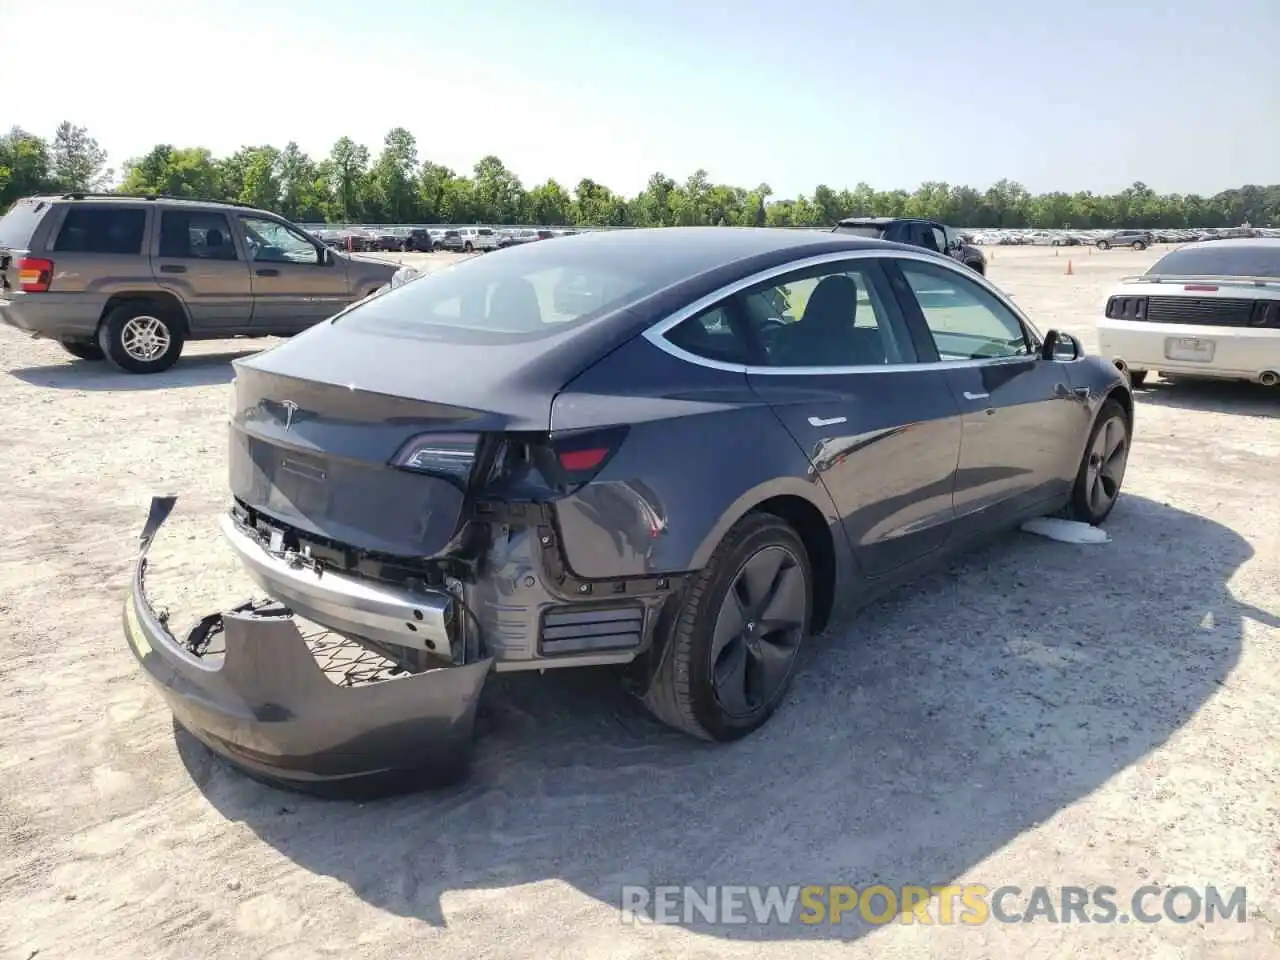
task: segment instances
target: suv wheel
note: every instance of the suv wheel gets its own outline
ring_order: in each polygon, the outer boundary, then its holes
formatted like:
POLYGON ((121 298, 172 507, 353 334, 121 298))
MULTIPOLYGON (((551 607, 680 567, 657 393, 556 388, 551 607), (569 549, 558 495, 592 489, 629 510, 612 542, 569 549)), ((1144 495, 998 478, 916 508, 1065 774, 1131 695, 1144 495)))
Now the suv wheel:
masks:
POLYGON ((474 246, 470 241, 466 241, 463 248, 465 252, 470 253, 474 251, 474 246))
POLYGON ((1132 245, 1132 249, 1135 251, 1141 251, 1146 249, 1146 243, 1140 240, 1137 240, 1132 245))
POLYGON ((796 532, 785 522, 769 514, 751 513, 737 523, 724 538, 708 564, 694 580, 677 615, 658 670, 644 702, 661 721, 703 740, 731 741, 742 737, 765 724, 785 695, 802 639, 809 630, 812 607, 812 578, 807 552, 796 532))
POLYGON ((1097 248, 1101 250, 1106 250, 1110 248, 1110 244, 1106 239, 1101 239, 1096 242, 1097 248))
POLYGON ((109 312, 99 328, 98 341, 103 352, 112 363, 127 372, 140 374, 160 372, 172 366, 180 356, 185 339, 183 329, 161 305, 147 301, 121 304, 109 312))
POLYGON ((64 350, 71 355, 79 359, 94 361, 104 359, 104 353, 97 343, 92 339, 78 339, 66 338, 59 341, 64 350))

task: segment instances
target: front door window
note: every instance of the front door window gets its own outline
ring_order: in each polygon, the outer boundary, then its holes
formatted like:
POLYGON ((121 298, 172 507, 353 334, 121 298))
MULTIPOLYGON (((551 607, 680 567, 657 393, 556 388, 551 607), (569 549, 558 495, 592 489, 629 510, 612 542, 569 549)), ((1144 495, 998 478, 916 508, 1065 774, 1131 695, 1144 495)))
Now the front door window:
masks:
POLYGON ((245 232, 250 260, 257 262, 309 264, 319 264, 321 255, 319 248, 304 236, 277 221, 262 218, 242 217, 241 221, 245 232))

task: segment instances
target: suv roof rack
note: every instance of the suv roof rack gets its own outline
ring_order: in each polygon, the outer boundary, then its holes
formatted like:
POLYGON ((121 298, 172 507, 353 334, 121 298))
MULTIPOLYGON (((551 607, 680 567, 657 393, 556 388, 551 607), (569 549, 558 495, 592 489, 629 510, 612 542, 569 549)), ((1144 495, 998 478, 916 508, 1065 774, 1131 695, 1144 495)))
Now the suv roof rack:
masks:
POLYGON ((240 207, 244 205, 224 201, 194 197, 182 197, 170 195, 150 193, 138 194, 131 193, 109 192, 76 191, 60 195, 63 200, 77 200, 93 198, 110 199, 126 199, 154 201, 159 200, 225 206, 240 207))

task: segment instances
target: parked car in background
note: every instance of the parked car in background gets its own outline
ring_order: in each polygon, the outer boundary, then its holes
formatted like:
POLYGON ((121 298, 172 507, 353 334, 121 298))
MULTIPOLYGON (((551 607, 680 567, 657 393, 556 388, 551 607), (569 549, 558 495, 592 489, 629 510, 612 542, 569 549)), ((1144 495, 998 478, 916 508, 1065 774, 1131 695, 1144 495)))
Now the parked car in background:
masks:
POLYGON ((1097 324, 1101 351, 1127 369, 1132 383, 1140 386, 1153 369, 1163 375, 1249 380, 1272 386, 1280 385, 1280 239, 1226 239, 1183 246, 1166 254, 1142 275, 1120 281, 1105 304, 1105 317, 1097 324))
POLYGON ((295 334, 378 289, 394 275, 397 264, 351 256, 335 249, 275 214, 238 205, 155 196, 74 193, 19 199, 0 219, 0 321, 39 337, 57 340, 73 357, 108 360, 131 373, 154 373, 173 365, 188 340, 295 334))
POLYGON ((1062 332, 1041 333, 997 287, 938 254, 840 233, 703 227, 599 232, 518 247, 413 279, 355 306, 311 334, 236 363, 230 446, 230 502, 220 528, 247 572, 275 602, 210 616, 181 638, 156 613, 146 592, 146 551, 174 501, 154 501, 125 609, 128 643, 181 722, 214 750, 257 775, 313 789, 426 770, 464 772, 479 693, 490 672, 626 666, 633 689, 660 720, 701 740, 733 741, 761 727, 784 701, 804 641, 834 619, 1000 530, 1061 510, 1088 524, 1105 522, 1121 490, 1131 435, 1132 397, 1121 371, 1062 332), (293 615, 344 635, 399 670, 369 687, 343 688, 322 677, 293 615))
POLYGON ((1136 251, 1144 250, 1156 241, 1151 231, 1139 230, 1120 230, 1096 239, 1096 247, 1101 250, 1105 250, 1115 247, 1122 247, 1126 246, 1136 251))
POLYGON ((458 230, 462 241, 462 248, 463 252, 484 251, 490 251, 498 248, 498 238, 495 230, 487 227, 465 227, 458 230))
POLYGON ((463 250, 464 246, 464 242, 461 231, 457 229, 445 229, 440 235, 436 242, 437 248, 453 252, 459 252, 463 250))
POLYGON ((935 221, 911 218, 858 217, 842 219, 832 232, 879 239, 918 246, 944 254, 961 263, 980 274, 985 274, 986 257, 978 247, 963 242, 956 230, 935 221))
POLYGON ((529 242, 535 239, 535 230, 528 228, 512 228, 500 232, 498 239, 498 248, 504 248, 514 246, 529 242))
POLYGON ((431 231, 427 228, 412 228, 405 234, 401 249, 405 252, 431 252, 436 249, 436 243, 431 231))
POLYGON ((405 243, 406 231, 398 228, 394 229, 381 229, 370 232, 371 240, 370 250, 378 252, 386 252, 401 251, 405 243))

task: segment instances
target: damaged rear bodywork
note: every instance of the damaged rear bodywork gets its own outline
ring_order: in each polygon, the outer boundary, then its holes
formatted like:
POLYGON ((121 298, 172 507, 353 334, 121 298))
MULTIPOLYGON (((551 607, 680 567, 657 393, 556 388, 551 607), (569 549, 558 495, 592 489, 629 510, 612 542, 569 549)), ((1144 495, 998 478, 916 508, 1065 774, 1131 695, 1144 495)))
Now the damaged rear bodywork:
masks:
POLYGON ((178 723, 214 751, 257 777, 305 789, 339 792, 348 785, 355 791, 451 782, 466 774, 477 704, 492 661, 486 657, 411 671, 323 627, 307 634, 291 609, 277 602, 250 603, 202 618, 182 639, 170 632, 167 614, 154 608, 146 593, 147 553, 177 498, 154 498, 140 541, 123 623, 130 647, 168 703, 178 723))

